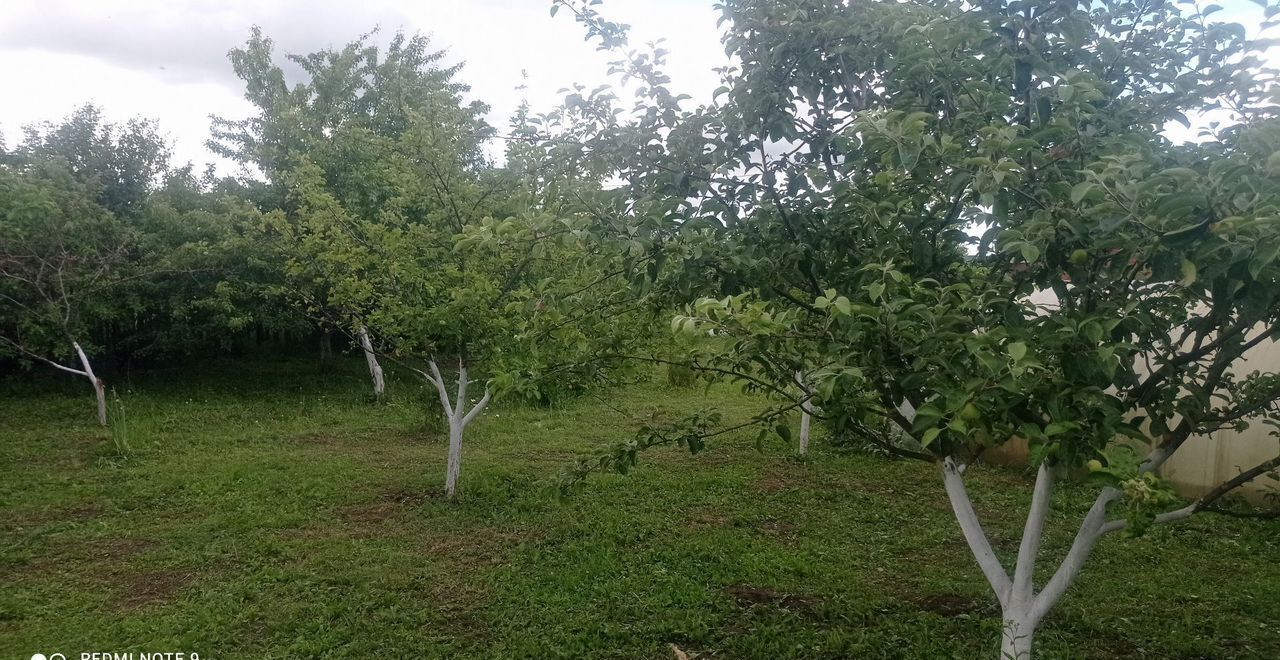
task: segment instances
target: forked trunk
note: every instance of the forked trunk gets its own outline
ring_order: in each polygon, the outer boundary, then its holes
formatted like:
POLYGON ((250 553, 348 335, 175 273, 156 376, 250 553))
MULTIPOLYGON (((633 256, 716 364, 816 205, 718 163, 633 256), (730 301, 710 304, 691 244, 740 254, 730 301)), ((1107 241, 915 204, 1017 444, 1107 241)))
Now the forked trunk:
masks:
MULTIPOLYGON (((946 491, 966 541, 1001 605, 1003 626, 1000 654, 1002 660, 1027 660, 1032 658, 1034 634, 1040 624, 1078 576, 1099 540, 1108 533, 1125 529, 1128 521, 1121 519, 1107 521, 1107 506, 1122 498, 1123 492, 1113 487, 1103 487, 1082 521, 1064 558, 1041 590, 1036 593, 1033 582, 1036 561, 1049 508, 1054 478, 1050 467, 1042 463, 1038 469, 1032 500, 1023 532, 1012 580, 1001 564, 980 524, 964 485, 965 466, 948 457, 941 462, 946 491)), ((1236 487, 1280 465, 1280 456, 1243 472, 1192 504, 1156 515, 1154 522, 1160 524, 1184 520, 1236 487)), ((1158 471, 1178 447, 1180 440, 1170 447, 1160 446, 1153 449, 1139 467, 1139 474, 1158 471)))
POLYGON ((461 469, 462 443, 465 429, 488 404, 491 398, 491 392, 486 389, 485 394, 469 411, 466 407, 467 403, 467 390, 470 382, 465 364, 460 359, 455 403, 451 403, 443 376, 434 360, 429 360, 430 374, 419 372, 435 386, 449 425, 450 432, 445 485, 445 496, 451 500, 456 496, 461 469))
MULTIPOLYGON (((1012 577, 1006 572, 982 527, 965 488, 963 478, 965 466, 958 464, 951 458, 945 458, 942 467, 945 487, 966 542, 996 595, 1002 610, 1002 634, 999 658, 1003 660, 1027 660, 1031 659, 1034 634, 1039 623, 1076 575, 1083 560, 1078 547, 1074 546, 1044 590, 1037 594, 1034 587, 1035 566, 1043 535, 1043 528, 1049 509, 1054 478, 1050 466, 1043 464, 1038 469, 1031 505, 1026 520, 1012 577)), ((1093 511, 1083 524, 1086 529, 1095 515, 1093 511)), ((1087 543, 1090 549, 1095 538, 1087 543)), ((1105 511, 1105 502, 1100 509, 1105 511)))

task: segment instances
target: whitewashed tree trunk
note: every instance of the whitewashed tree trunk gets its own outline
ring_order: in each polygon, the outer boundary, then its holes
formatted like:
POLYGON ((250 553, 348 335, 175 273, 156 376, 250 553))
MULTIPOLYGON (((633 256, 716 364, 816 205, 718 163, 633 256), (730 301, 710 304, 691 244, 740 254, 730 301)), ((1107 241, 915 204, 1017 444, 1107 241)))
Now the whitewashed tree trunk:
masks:
MULTIPOLYGON (((1042 540, 1044 524, 1049 511, 1054 478, 1051 468, 1043 464, 1039 468, 1012 578, 1004 569, 977 517, 964 485, 963 476, 966 466, 947 456, 942 463, 944 485, 959 525, 974 557, 996 595, 1002 610, 1003 630, 999 657, 1003 660, 1027 660, 1032 658, 1033 642, 1036 629, 1078 576, 1098 541, 1108 533, 1124 529, 1128 523, 1122 519, 1107 521, 1107 506, 1122 497, 1122 491, 1111 487, 1103 488, 1082 521, 1071 546, 1053 574, 1037 594, 1034 587, 1035 564, 1042 540)), ((1185 520, 1234 488, 1277 466, 1277 457, 1239 475, 1190 505, 1157 515, 1154 521, 1157 525, 1185 520)), ((1177 449, 1176 443, 1172 448, 1158 447, 1150 452, 1139 469, 1139 474, 1158 471, 1177 449)), ((914 410, 903 411, 909 421, 914 415, 914 410)))
POLYGON ((0 340, 11 346, 26 356, 44 363, 64 372, 87 378, 94 390, 97 401, 98 411, 98 422, 104 427, 108 425, 108 415, 105 391, 105 383, 94 374, 90 361, 80 345, 75 340, 70 341, 82 368, 78 369, 66 366, 29 350, 17 342, 0 336, 0 340))
POLYGON ((942 466, 945 487, 963 534, 976 560, 996 595, 1001 607, 1003 628, 999 658, 1003 660, 1029 660, 1032 656, 1034 634, 1039 624, 1066 591, 1077 576, 1098 540, 1106 533, 1122 526, 1106 522, 1106 505, 1120 496, 1118 491, 1109 487, 1103 490, 1086 516, 1068 553, 1044 588, 1037 593, 1034 587, 1035 564, 1043 536, 1044 524, 1048 514, 1054 478, 1051 469, 1043 464, 1039 468, 1012 578, 1006 572, 981 526, 963 483, 964 466, 947 457, 942 466))
MULTIPOLYGON (((806 454, 809 444, 812 408, 811 407, 810 398, 806 396, 800 406, 801 414, 799 444, 799 453, 802 455, 806 454)), ((803 372, 797 370, 796 375, 796 382, 804 389, 803 372)), ((805 396, 803 392, 801 396, 805 396)))
POLYGON ((93 368, 88 362, 88 358, 77 342, 72 342, 73 347, 76 347, 76 353, 81 359, 81 366, 84 367, 84 375, 93 387, 93 393, 97 398, 97 423, 106 427, 106 384, 98 377, 93 374, 93 368))
POLYGON ((97 423, 106 427, 106 386, 100 377, 93 375, 93 368, 88 361, 88 357, 84 353, 84 349, 80 347, 78 342, 72 342, 73 347, 76 347, 76 353, 81 359, 81 365, 84 369, 84 375, 93 386, 93 394, 97 394, 97 423))
POLYGON ((1001 660, 1029 660, 1032 656, 1032 640, 1034 633, 1034 625, 1023 619, 1012 618, 1004 617, 1000 656, 1001 660))
POLYGON ((489 403, 491 399, 491 392, 487 389, 481 399, 467 411, 467 390, 470 383, 466 366, 460 358, 456 395, 456 403, 451 403, 445 381, 436 363, 433 359, 428 361, 432 374, 423 374, 436 388, 449 425, 449 446, 446 473, 445 490, 446 497, 450 499, 455 498, 461 467, 461 455, 464 430, 489 403))
POLYGON ((360 326, 358 333, 359 342, 364 352, 368 365, 372 379, 375 396, 381 398, 385 391, 385 387, 384 372, 378 361, 375 353, 367 330, 364 326, 360 326))

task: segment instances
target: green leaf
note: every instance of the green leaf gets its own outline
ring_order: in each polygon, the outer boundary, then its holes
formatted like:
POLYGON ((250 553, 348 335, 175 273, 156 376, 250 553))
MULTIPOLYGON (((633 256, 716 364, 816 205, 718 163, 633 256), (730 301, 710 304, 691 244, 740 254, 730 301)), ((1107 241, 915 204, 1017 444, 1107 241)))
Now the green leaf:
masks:
POLYGON ((1038 247, 1029 243, 1021 245, 1021 254, 1024 260, 1028 263, 1032 263, 1039 259, 1040 251, 1038 247))
POLYGON ((1071 202, 1074 204, 1079 204, 1081 200, 1089 194, 1093 189, 1097 187, 1097 183, 1090 181, 1084 181, 1073 186, 1070 195, 1071 202))
POLYGON ((1187 258, 1182 258, 1181 267, 1182 278, 1179 283, 1183 287, 1189 286, 1196 281, 1197 275, 1197 269, 1195 264, 1187 258))
POLYGON ((1009 354, 1015 362, 1021 361, 1025 356, 1027 352, 1027 347, 1025 343, 1021 342, 1013 342, 1008 345, 1007 349, 1009 354))
POLYGON ((1263 269, 1275 261, 1280 252, 1280 240, 1273 240, 1256 248, 1253 255, 1249 262, 1249 274, 1257 280, 1263 269))
POLYGON ((1044 430, 1045 435, 1050 437, 1064 433, 1072 429, 1072 425, 1071 424, 1059 422, 1054 422, 1047 425, 1044 430))
POLYGON ((925 431, 920 438, 920 443, 923 447, 927 447, 940 435, 942 428, 934 427, 925 431))

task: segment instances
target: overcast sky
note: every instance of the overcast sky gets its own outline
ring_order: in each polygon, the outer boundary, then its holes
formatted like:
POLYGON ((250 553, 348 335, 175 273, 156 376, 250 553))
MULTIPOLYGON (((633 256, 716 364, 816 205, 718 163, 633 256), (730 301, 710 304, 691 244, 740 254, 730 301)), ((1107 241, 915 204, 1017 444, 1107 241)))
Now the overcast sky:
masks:
MULTIPOLYGON (((472 96, 492 105, 491 123, 501 127, 525 95, 536 109, 549 109, 562 97, 556 92, 576 82, 593 85, 605 82, 608 56, 583 41, 581 29, 566 12, 551 18, 549 0, 223 0, 0 0, 0 86, 6 97, 0 105, 0 129, 12 147, 27 123, 60 118, 82 103, 92 101, 102 106, 109 120, 121 120, 138 115, 156 119, 174 143, 176 162, 206 163, 215 159, 203 146, 209 130, 209 113, 242 118, 251 111, 227 58, 227 51, 244 42, 255 24, 276 42, 278 52, 305 53, 346 43, 377 25, 385 38, 399 29, 430 35, 435 46, 449 50, 451 61, 465 61, 461 79, 472 86, 472 96), (518 91, 522 69, 528 72, 528 91, 518 91)), ((665 36, 674 87, 700 100, 718 85, 713 68, 725 64, 712 0, 611 0, 606 6, 609 18, 632 24, 632 45, 665 36)))
MULTIPOLYGON (((278 53, 307 53, 330 46, 339 47, 378 26, 384 40, 399 29, 431 35, 435 46, 449 50, 451 60, 466 62, 461 78, 472 86, 472 96, 493 106, 490 122, 500 128, 526 94, 536 111, 548 109, 560 100, 559 90, 577 82, 593 86, 606 81, 607 62, 614 58, 582 40, 582 31, 566 12, 552 19, 549 0, 55 0, 0 0, 0 88, 6 96, 0 104, 0 130, 12 147, 26 123, 62 118, 78 105, 91 101, 101 105, 109 119, 118 121, 139 115, 155 119, 173 141, 177 163, 214 161, 203 145, 208 136, 210 114, 242 118, 251 112, 225 54, 244 41, 255 24, 276 42, 278 53), (528 91, 517 91, 523 70, 528 72, 528 91)), ((714 68, 725 64, 712 0, 610 0, 603 6, 608 17, 633 25, 632 45, 664 37, 674 89, 703 102, 718 83, 714 68)), ((1221 0, 1226 9, 1214 18, 1239 21, 1255 33, 1261 11, 1248 0, 1221 0)), ((1169 134, 1176 139, 1193 139, 1195 132, 1173 124, 1169 134)))

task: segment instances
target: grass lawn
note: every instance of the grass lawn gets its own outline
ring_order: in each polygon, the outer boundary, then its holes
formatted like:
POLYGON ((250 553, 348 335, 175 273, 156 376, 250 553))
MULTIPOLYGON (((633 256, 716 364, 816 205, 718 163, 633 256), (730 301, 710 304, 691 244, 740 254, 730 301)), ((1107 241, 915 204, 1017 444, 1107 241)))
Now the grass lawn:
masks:
MULTIPOLYGON (((594 476, 575 497, 557 498, 547 483, 579 453, 630 434, 634 426, 611 407, 674 415, 701 407, 717 407, 729 422, 746 419, 761 403, 730 388, 676 390, 655 382, 607 393, 611 406, 587 397, 554 409, 496 404, 467 430, 460 502, 442 501, 445 441, 426 421, 435 395, 404 378, 391 380, 389 403, 370 404, 362 359, 352 358, 336 374, 317 376, 311 363, 286 360, 213 363, 200 372, 141 375, 122 389, 130 452, 118 452, 110 434, 95 427, 91 393, 71 376, 0 384, 0 658, 89 651, 195 651, 202 657, 670 658, 669 643, 702 658, 994 658, 999 634, 998 610, 961 537, 933 468, 818 447, 805 462, 779 444, 756 452, 752 434, 716 439, 707 453, 694 457, 676 448, 651 451, 635 474, 594 476)), ((1041 658, 1277 658, 1280 649, 1280 523, 1204 517, 1133 540, 1116 535, 1103 541, 1076 585, 1043 626, 1036 643, 1041 658)), ((976 467, 969 481, 979 512, 1002 552, 1014 553, 1029 493, 1029 479, 1017 470, 976 467)), ((1042 573, 1061 556, 1090 496, 1087 488, 1067 486, 1057 494, 1042 573)))

